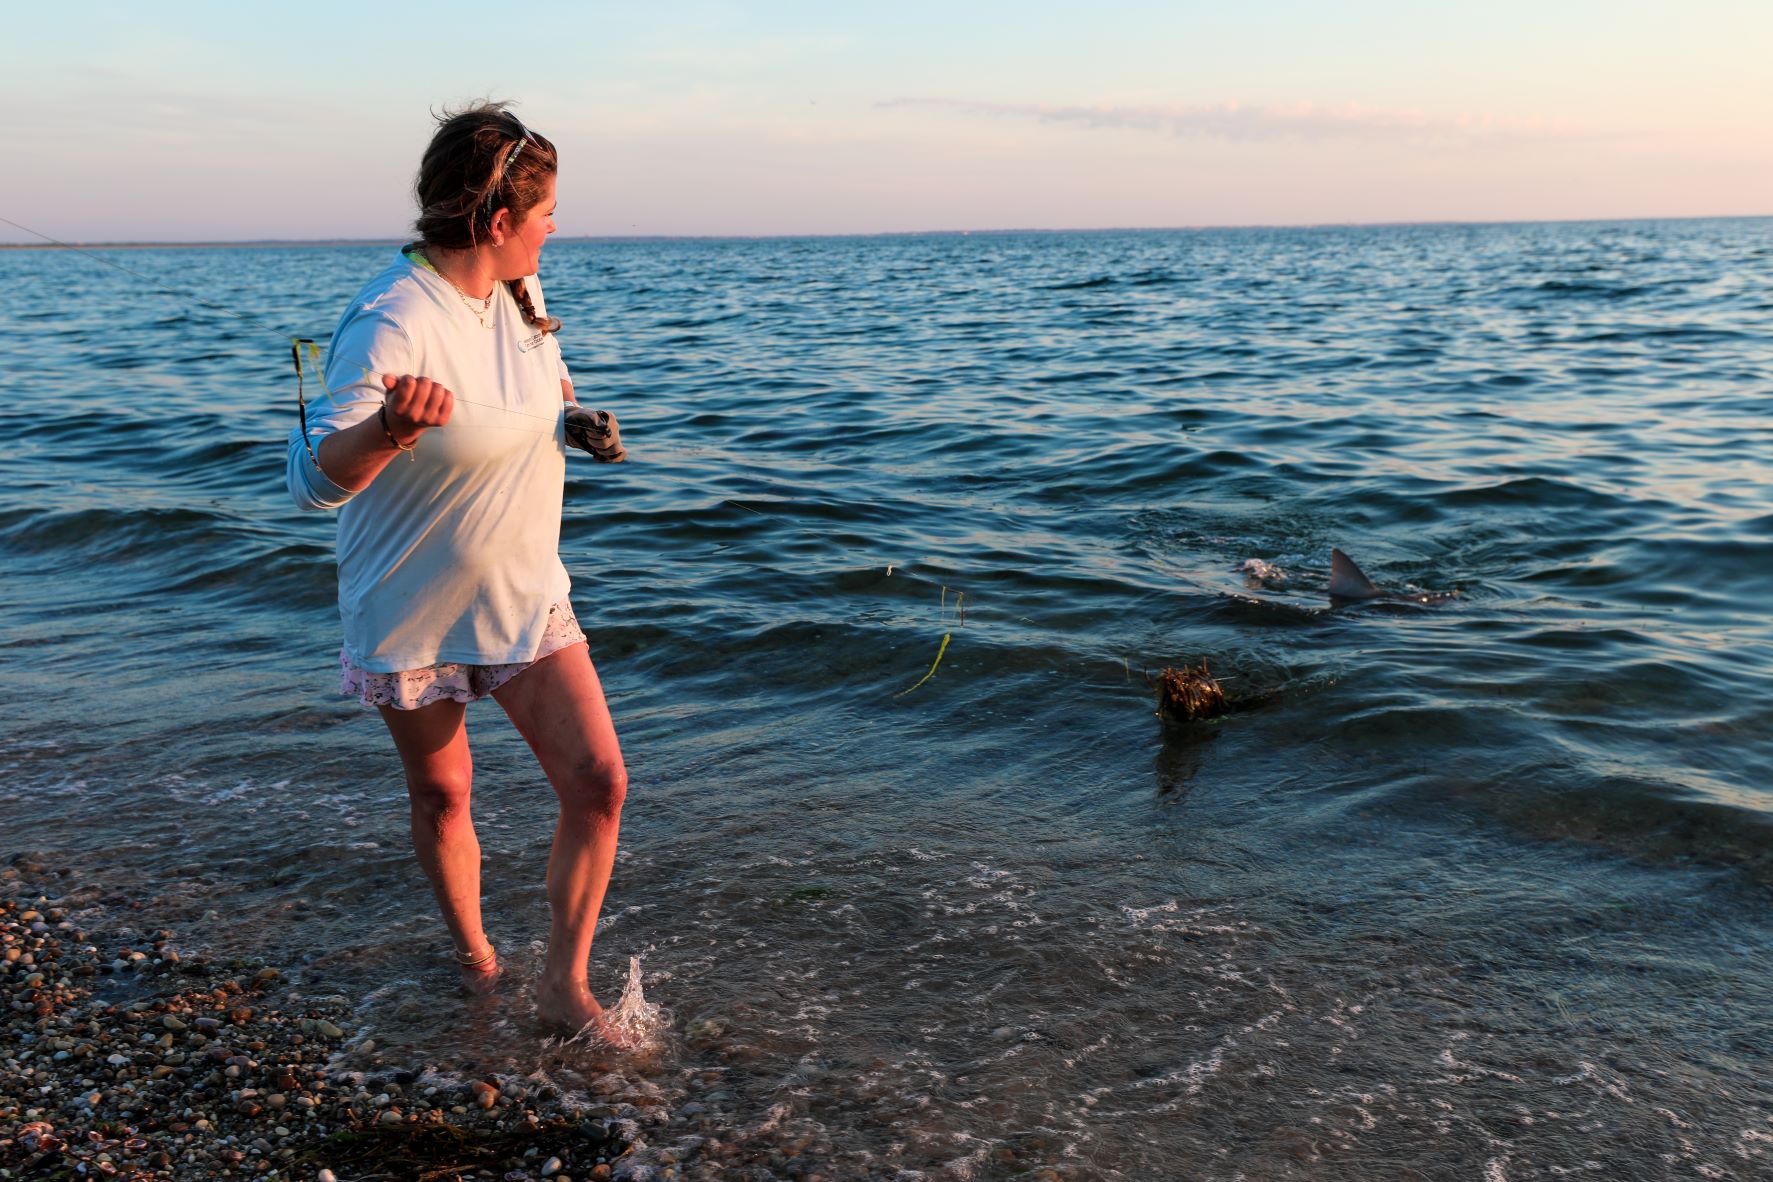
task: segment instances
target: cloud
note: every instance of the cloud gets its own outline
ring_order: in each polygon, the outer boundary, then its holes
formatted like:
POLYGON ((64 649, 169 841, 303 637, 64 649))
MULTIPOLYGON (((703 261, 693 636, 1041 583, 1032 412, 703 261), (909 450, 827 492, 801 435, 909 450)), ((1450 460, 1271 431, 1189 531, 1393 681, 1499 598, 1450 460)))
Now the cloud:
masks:
POLYGON ((1232 102, 1197 105, 1082 105, 1016 104, 929 97, 900 97, 876 103, 881 108, 921 107, 962 113, 1026 119, 1098 129, 1124 129, 1235 141, 1310 140, 1361 140, 1377 142, 1451 142, 1564 139, 1583 135, 1576 127, 1557 121, 1534 119, 1506 119, 1488 115, 1438 115, 1349 104, 1334 106, 1313 104, 1249 105, 1232 102))

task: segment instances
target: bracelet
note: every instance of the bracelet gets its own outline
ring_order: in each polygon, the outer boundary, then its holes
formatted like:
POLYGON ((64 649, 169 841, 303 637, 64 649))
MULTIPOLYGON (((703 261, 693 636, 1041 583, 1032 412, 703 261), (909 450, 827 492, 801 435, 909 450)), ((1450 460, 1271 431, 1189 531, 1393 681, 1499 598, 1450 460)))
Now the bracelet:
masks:
POLYGON ((464 968, 476 968, 496 957, 496 949, 489 943, 485 951, 477 955, 465 955, 457 951, 455 955, 456 964, 464 968))
POLYGON ((380 408, 379 415, 380 425, 389 443, 398 450, 407 453, 411 460, 417 444, 401 444, 393 435, 387 423, 386 408, 385 404, 380 408))

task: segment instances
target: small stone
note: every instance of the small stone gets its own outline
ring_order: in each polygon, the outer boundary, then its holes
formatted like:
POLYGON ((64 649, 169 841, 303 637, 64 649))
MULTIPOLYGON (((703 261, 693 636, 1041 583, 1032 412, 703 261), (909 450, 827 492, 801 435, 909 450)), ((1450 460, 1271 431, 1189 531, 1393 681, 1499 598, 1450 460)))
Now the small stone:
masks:
POLYGON ((549 1158, 543 1165, 541 1172, 543 1178, 550 1178, 559 1173, 564 1168, 561 1160, 557 1155, 549 1158))
POLYGON ((182 1032, 188 1029, 187 1024, 176 1016, 170 1015, 166 1015, 162 1020, 162 1024, 167 1030, 175 1032, 182 1032))
POLYGON ((323 1168, 318 1173, 316 1177, 316 1182, 338 1182, 335 1173, 328 1168, 323 1168))
POLYGON ((390 1108, 380 1114, 379 1120, 383 1123, 399 1123, 403 1118, 399 1110, 394 1108, 390 1108))
POLYGON ((335 1024, 327 1020, 319 1020, 315 1026, 315 1031, 325 1037, 335 1039, 344 1037, 344 1031, 335 1024))
POLYGON ((277 979, 280 975, 279 969, 267 966, 259 970, 255 978, 260 981, 269 981, 277 979))

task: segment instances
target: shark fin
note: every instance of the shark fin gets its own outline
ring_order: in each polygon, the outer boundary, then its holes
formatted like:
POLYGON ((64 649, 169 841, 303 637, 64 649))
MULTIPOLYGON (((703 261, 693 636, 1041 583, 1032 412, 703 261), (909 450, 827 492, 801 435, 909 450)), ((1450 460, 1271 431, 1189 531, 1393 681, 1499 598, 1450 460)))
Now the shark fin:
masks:
POLYGON ((1370 581, 1353 561, 1339 549, 1332 548, 1331 553, 1331 567, 1328 593, 1332 598, 1349 599, 1365 599, 1381 597, 1383 593, 1370 581))

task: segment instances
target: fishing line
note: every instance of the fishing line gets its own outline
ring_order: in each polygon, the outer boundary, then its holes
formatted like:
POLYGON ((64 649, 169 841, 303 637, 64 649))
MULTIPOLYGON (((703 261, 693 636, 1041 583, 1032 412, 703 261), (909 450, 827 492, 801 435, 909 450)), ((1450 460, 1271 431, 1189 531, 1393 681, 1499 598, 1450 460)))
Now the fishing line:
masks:
MULTIPOLYGON (((325 383, 320 348, 315 340, 290 334, 284 330, 231 307, 209 301, 188 290, 175 289, 116 261, 75 245, 59 240, 1 215, 0 221, 57 247, 76 253, 135 278, 161 294, 198 305, 208 310, 231 316, 251 326, 276 335, 290 343, 292 360, 298 380, 298 409, 303 439, 311 459, 318 469, 319 464, 308 438, 305 409, 305 357, 314 365, 316 380, 325 395, 325 401, 336 404, 336 396, 325 383)), ((558 424, 558 415, 541 415, 453 395, 454 401, 554 424, 558 424)), ((378 379, 384 375, 364 369, 365 380, 378 379)), ((506 430, 526 430, 509 426, 506 430)), ((553 433, 536 431, 537 435, 553 433)))

